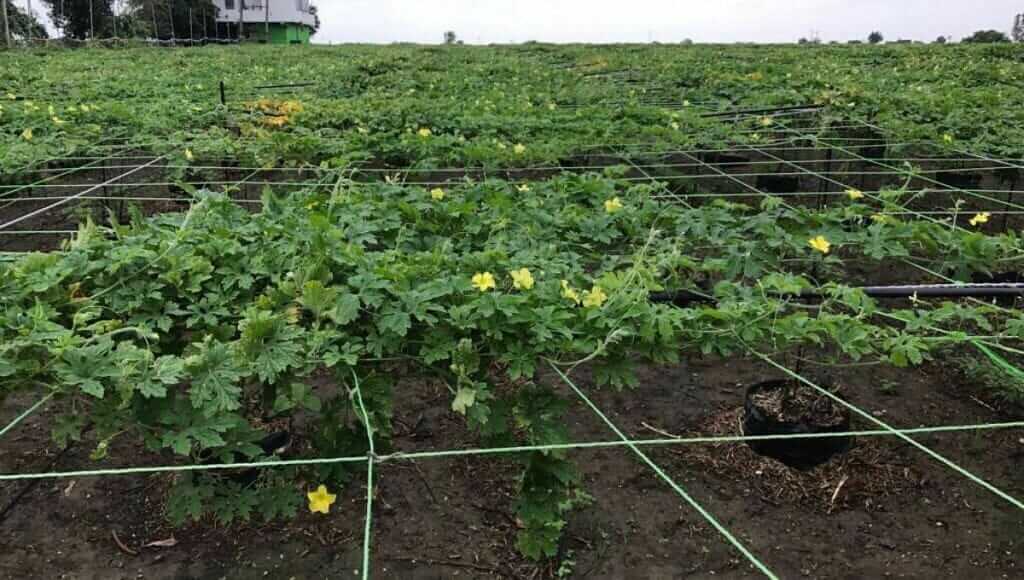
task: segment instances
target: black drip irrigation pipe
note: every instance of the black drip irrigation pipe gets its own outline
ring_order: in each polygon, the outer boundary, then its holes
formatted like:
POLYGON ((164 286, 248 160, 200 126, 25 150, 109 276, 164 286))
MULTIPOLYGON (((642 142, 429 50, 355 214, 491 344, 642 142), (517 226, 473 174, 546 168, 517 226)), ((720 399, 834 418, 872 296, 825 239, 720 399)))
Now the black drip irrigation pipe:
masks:
MULTIPOLYGON (((1024 297, 1024 284, 946 284, 944 285, 908 285, 855 287, 869 297, 880 298, 954 298, 975 297, 979 298, 1016 297, 1024 297)), ((656 303, 672 303, 678 305, 694 303, 715 303, 715 299, 699 292, 686 290, 679 290, 650 294, 649 301, 656 303)), ((823 299, 829 294, 816 290, 804 290, 797 293, 771 293, 776 297, 791 297, 803 299, 823 299)))

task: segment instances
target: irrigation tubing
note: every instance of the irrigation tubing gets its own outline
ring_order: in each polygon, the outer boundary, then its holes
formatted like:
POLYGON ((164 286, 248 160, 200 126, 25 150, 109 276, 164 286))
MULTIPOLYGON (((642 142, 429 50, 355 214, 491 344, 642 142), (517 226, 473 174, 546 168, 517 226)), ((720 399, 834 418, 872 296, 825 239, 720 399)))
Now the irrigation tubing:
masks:
MULTIPOLYGON (((870 297, 879 298, 920 298, 1015 297, 1024 296, 1024 284, 932 284, 930 285, 902 285, 854 287, 870 297)), ((693 303, 712 303, 714 299, 701 292, 689 290, 678 290, 651 294, 649 300, 655 303, 672 303, 677 305, 693 303)), ((795 293, 770 293, 777 297, 792 297, 804 299, 825 299, 828 294, 819 290, 806 289, 795 293)))

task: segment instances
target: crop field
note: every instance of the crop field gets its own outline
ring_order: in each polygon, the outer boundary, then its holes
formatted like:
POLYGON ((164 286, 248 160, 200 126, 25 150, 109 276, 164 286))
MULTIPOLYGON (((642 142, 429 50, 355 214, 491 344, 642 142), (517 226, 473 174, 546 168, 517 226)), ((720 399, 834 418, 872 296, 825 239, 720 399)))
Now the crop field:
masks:
POLYGON ((1021 578, 1024 520, 1024 274, 1024 47, 1000 46, 525 45, 483 47, 363 46, 46 49, 0 52, 0 578, 376 578, 583 579, 780 578, 1021 578))

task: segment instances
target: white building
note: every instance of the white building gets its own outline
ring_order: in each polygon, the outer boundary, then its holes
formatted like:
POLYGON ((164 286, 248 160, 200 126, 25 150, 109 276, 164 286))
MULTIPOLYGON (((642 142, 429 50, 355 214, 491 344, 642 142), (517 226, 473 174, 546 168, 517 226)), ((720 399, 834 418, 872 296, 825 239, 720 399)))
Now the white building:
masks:
POLYGON ((303 44, 308 42, 317 25, 317 16, 310 0, 212 0, 219 9, 217 20, 218 31, 221 36, 233 38, 238 36, 239 22, 243 25, 243 37, 254 40, 267 41, 274 44, 303 44))

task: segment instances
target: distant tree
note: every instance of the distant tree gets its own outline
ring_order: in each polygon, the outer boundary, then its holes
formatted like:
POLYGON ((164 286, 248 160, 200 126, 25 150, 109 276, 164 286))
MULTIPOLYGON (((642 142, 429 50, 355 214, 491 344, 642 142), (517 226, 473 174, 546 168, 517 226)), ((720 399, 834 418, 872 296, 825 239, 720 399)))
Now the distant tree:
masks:
POLYGON ((863 44, 863 41, 859 40, 852 40, 848 41, 848 44, 853 45, 859 45, 863 44))
POLYGON ((868 36, 868 41, 872 44, 878 44, 884 41, 884 35, 879 31, 874 31, 868 36))
POLYGON ((1015 42, 1024 42, 1024 14, 1018 14, 1015 18, 1012 33, 1012 37, 1015 42))
POLYGON ((682 45, 686 45, 688 46, 694 44, 693 40, 689 38, 685 38, 681 43, 682 45))
POLYGON ((945 44, 949 41, 948 40, 945 36, 939 36, 935 41, 936 44, 945 44))
POLYGON ((90 17, 90 3, 86 0, 42 0, 42 4, 47 7, 48 14, 55 27, 62 31, 65 37, 77 39, 85 39, 89 37, 91 31, 95 31, 96 37, 113 36, 113 0, 95 0, 91 1, 92 13, 90 17))
POLYGON ((447 45, 451 45, 456 44, 457 40, 457 34, 453 31, 446 31, 444 34, 444 43, 447 45))
POLYGON ((963 43, 1005 43, 1010 42, 1010 38, 1003 32, 995 30, 979 30, 970 36, 963 39, 963 43))
MULTIPOLYGON (((211 35, 218 9, 212 0, 127 0, 128 7, 123 17, 119 15, 117 26, 121 27, 122 18, 133 25, 132 36, 148 36, 162 38, 170 38, 172 33, 177 38, 188 38, 190 33, 197 37, 202 36, 205 31, 211 35), (157 30, 153 31, 154 19, 157 30)), ((248 10, 255 0, 245 0, 248 10)))
POLYGON ((806 37, 802 37, 798 39, 798 44, 803 45, 807 44, 810 42, 809 41, 806 37))
MULTIPOLYGON (((23 9, 12 3, 8 3, 8 9, 9 27, 11 36, 16 39, 39 38, 48 38, 48 34, 45 28, 40 21, 36 18, 35 14, 30 15, 23 9)), ((2 36, 2 30, 0 30, 0 36, 2 36)), ((2 20, 2 15, 0 15, 0 20, 2 20)))

